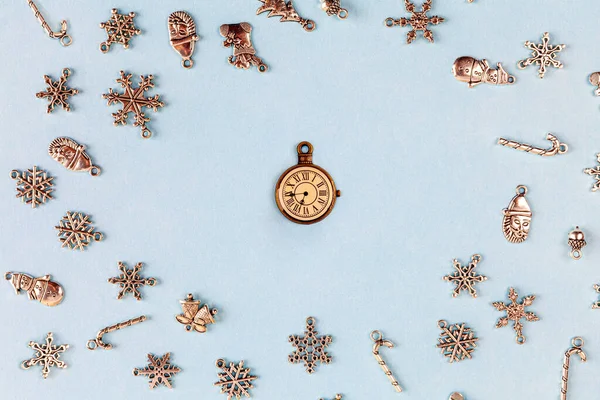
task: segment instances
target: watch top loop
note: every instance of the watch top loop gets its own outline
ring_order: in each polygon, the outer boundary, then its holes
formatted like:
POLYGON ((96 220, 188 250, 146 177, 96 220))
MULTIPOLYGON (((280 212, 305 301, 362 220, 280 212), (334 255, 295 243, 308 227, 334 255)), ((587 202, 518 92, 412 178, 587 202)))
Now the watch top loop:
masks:
POLYGON ((312 156, 314 147, 311 143, 307 141, 302 141, 304 142, 299 143, 297 147, 298 159, 298 163, 301 164, 311 164, 313 163, 312 156))

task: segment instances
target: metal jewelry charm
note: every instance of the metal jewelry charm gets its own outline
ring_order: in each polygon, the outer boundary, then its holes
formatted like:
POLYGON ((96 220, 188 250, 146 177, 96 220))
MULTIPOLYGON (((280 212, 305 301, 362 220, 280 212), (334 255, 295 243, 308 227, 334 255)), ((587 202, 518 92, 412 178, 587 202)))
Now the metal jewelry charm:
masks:
POLYGON ((589 80, 591 84, 597 87, 594 92, 596 96, 600 96, 600 72, 594 72, 589 76, 589 80))
POLYGON ((152 354, 147 354, 149 362, 148 366, 142 369, 135 368, 133 371, 133 376, 147 376, 149 380, 149 386, 151 390, 158 386, 163 385, 171 389, 172 389, 171 379, 182 370, 170 362, 170 353, 166 353, 163 357, 159 357, 152 354))
POLYGON ((542 44, 536 44, 529 41, 525 41, 525 46, 532 51, 531 57, 524 60, 519 61, 517 65, 519 69, 524 69, 530 65, 540 65, 538 72, 539 77, 543 79, 546 72, 546 67, 551 66, 557 68, 563 68, 563 63, 555 59, 559 55, 557 54, 566 47, 564 44, 556 45, 549 45, 549 33, 545 32, 542 38, 542 44))
POLYGON ((59 239, 62 243, 62 247, 66 247, 72 250, 78 249, 82 252, 92 241, 101 241, 104 235, 100 232, 95 232, 88 215, 80 212, 75 212, 67 211, 66 214, 55 228, 58 232, 59 239))
POLYGON ((196 30, 195 22, 187 12, 181 11, 177 11, 169 15, 168 22, 169 35, 171 45, 176 52, 181 55, 182 59, 181 63, 183 67, 187 69, 192 68, 194 62, 191 57, 192 57, 195 47, 195 42, 199 40, 196 30))
POLYGON ((327 14, 329 16, 337 15, 339 19, 346 19, 349 15, 347 9, 341 7, 341 3, 340 0, 320 0, 321 4, 321 7, 327 14))
POLYGON ((113 8, 111 11, 111 18, 106 22, 100 23, 100 28, 105 29, 107 34, 107 41, 100 43, 100 49, 103 53, 107 53, 113 43, 121 43, 125 49, 129 49, 129 41, 136 35, 140 35, 142 31, 135 27, 134 22, 135 12, 131 12, 127 15, 119 14, 117 9, 113 8))
POLYGON ((443 280, 455 283, 455 288, 452 294, 453 297, 457 297, 461 291, 468 291, 473 298, 477 298, 477 292, 474 287, 476 283, 483 282, 487 280, 486 276, 476 274, 475 269, 477 265, 482 259, 481 255, 476 254, 471 257, 471 261, 468 266, 462 266, 460 262, 456 259, 453 260, 454 273, 443 277, 443 280))
POLYGON ((251 39, 252 26, 246 22, 236 24, 223 24, 220 28, 220 35, 226 38, 222 45, 225 47, 233 47, 233 55, 228 58, 228 63, 240 69, 249 69, 251 65, 255 65, 260 73, 268 71, 268 66, 263 63, 262 59, 256 56, 256 51, 253 46, 251 39))
POLYGON ((62 75, 58 81, 53 81, 48 75, 44 75, 44 80, 47 85, 46 91, 42 91, 35 94, 37 98, 47 98, 50 103, 47 108, 47 113, 51 113, 54 109, 55 105, 61 105, 67 112, 71 110, 68 101, 67 103, 68 98, 79 93, 78 89, 73 89, 66 86, 68 77, 72 74, 69 68, 64 68, 62 71, 62 75))
POLYGON ((514 288, 510 287, 508 297, 511 302, 507 304, 500 302, 494 302, 493 305, 497 310, 506 312, 506 317, 500 317, 496 324, 496 328, 500 328, 508 325, 509 321, 514 321, 513 327, 516 333, 516 343, 523 345, 526 341, 526 337, 522 334, 523 326, 520 320, 524 318, 526 321, 533 322, 538 321, 539 317, 533 312, 526 312, 526 307, 530 306, 535 301, 535 295, 532 295, 524 297, 521 303, 517 303, 518 295, 514 288))
POLYGON ((226 394, 228 400, 235 398, 239 400, 244 395, 249 398, 251 397, 249 390, 254 387, 252 383, 258 377, 250 375, 250 368, 245 368, 243 359, 236 365, 233 361, 227 366, 225 359, 218 359, 215 366, 223 371, 218 373, 219 381, 214 383, 214 386, 220 386, 222 394, 226 394))
POLYGON ((450 325, 444 320, 438 321, 438 326, 442 331, 438 340, 437 347, 441 349, 441 353, 448 358, 451 364, 455 361, 459 362, 467 358, 472 359, 471 354, 477 346, 476 343, 479 339, 475 337, 474 332, 463 323, 450 325))
POLYGON ((192 294, 188 294, 186 300, 180 300, 183 312, 183 313, 176 316, 177 321, 185 325, 185 329, 188 331, 194 330, 201 333, 205 333, 207 330, 206 326, 215 323, 214 317, 219 311, 215 308, 211 309, 205 304, 200 308, 201 300, 194 300, 194 299, 192 294))
POLYGON ((511 201, 508 207, 502 211, 504 215, 502 227, 505 238, 512 243, 520 243, 526 240, 529 234, 532 213, 528 203, 525 197, 527 193, 527 187, 523 185, 519 185, 516 189, 516 195, 511 201))
POLYGON ((586 246, 585 236, 583 232, 579 228, 579 226, 575 226, 577 227, 569 233, 568 238, 568 243, 571 248, 570 255, 573 259, 578 260, 582 257, 583 253, 582 252, 582 248, 586 246))
POLYGON ((317 27, 314 21, 305 19, 300 17, 295 9, 291 0, 259 0, 262 4, 257 10, 256 15, 269 11, 268 17, 281 17, 279 22, 298 22, 302 26, 304 30, 309 32, 314 30, 317 27))
POLYGON ((53 336, 52 332, 48 332, 46 339, 46 343, 42 344, 31 341, 29 342, 28 346, 36 352, 35 356, 33 358, 26 360, 21 363, 21 367, 24 369, 28 369, 36 365, 42 365, 42 375, 45 380, 48 376, 52 366, 63 369, 68 366, 65 362, 60 360, 60 353, 65 352, 69 347, 68 343, 59 346, 53 345, 53 336))
MULTIPOLYGON (((592 306, 592 309, 600 309, 600 301, 596 301, 592 306)), ((598 293, 600 293, 600 285, 598 284, 594 284, 593 289, 598 293)))
POLYGON ((69 46, 72 42, 71 36, 67 34, 67 24, 66 20, 61 20, 61 28, 59 32, 55 32, 51 29, 38 9, 35 3, 31 0, 27 0, 27 3, 34 13, 36 17, 49 37, 55 39, 59 39, 61 45, 65 47, 69 46))
POLYGON ((564 143, 561 143, 557 137, 550 133, 548 133, 546 139, 550 141, 553 145, 548 149, 544 149, 527 144, 522 143, 502 138, 499 138, 497 143, 500 145, 522 151, 542 156, 554 156, 558 154, 563 154, 567 153, 568 149, 568 145, 564 143))
POLYGON ((110 350, 113 346, 109 343, 105 343, 103 340, 103 336, 108 333, 115 331, 143 322, 147 319, 145 315, 125 321, 105 328, 99 331, 95 339, 92 339, 87 342, 86 347, 90 350, 95 350, 96 348, 100 348, 106 350, 110 350))
POLYGON ((53 307, 61 303, 64 297, 64 291, 61 285, 51 280, 51 275, 46 275, 36 278, 28 274, 13 272, 7 272, 4 276, 5 279, 10 282, 14 289, 16 294, 19 295, 22 291, 26 292, 30 300, 37 300, 44 305, 53 307))
MULTIPOLYGON (((600 165, 593 168, 588 168, 584 169, 584 173, 589 175, 595 178, 596 180, 593 185, 591 189, 591 191, 596 192, 594 191, 600 190, 600 165)), ((600 163, 600 153, 598 153, 597 156, 597 162, 600 163)))
POLYGON ((409 44, 416 39, 418 31, 423 31, 423 37, 433 43, 434 41, 433 32, 428 29, 428 24, 436 25, 446 21, 443 17, 434 16, 430 17, 426 14, 432 9, 432 0, 427 0, 423 3, 421 12, 417 12, 414 4, 409 0, 405 0, 405 5, 406 11, 412 14, 409 19, 403 17, 399 19, 388 18, 384 21, 385 25, 389 28, 399 25, 403 27, 410 25, 412 29, 407 33, 407 44, 409 44))
POLYGON ((306 330, 304 336, 290 335, 288 340, 295 349, 293 353, 288 356, 289 362, 294 364, 303 363, 306 369, 306 372, 310 374, 314 373, 318 363, 327 364, 331 363, 332 357, 326 352, 326 348, 332 343, 332 336, 318 336, 318 332, 315 330, 316 322, 313 317, 308 317, 306 321, 306 330))
POLYGON ((587 362, 587 357, 586 353, 582 349, 584 344, 584 340, 580 337, 576 337, 572 339, 572 347, 565 352, 562 371, 561 400, 567 400, 568 382, 569 375, 570 357, 575 354, 579 356, 582 362, 587 362))
POLYGON ((108 282, 112 284, 118 284, 121 288, 117 297, 120 301, 127 293, 132 293, 137 301, 142 299, 139 289, 140 286, 155 286, 157 280, 154 278, 141 278, 139 274, 144 264, 140 262, 135 265, 133 269, 127 269, 127 267, 124 263, 119 261, 118 263, 118 267, 121 273, 118 277, 112 277, 108 279, 108 282))
POLYGON ((479 60, 468 56, 464 56, 456 59, 453 65, 452 71, 455 78, 459 81, 467 83, 470 89, 482 83, 486 83, 494 85, 507 85, 516 83, 516 78, 506 72, 500 63, 497 63, 497 69, 492 69, 486 59, 479 60))
POLYGON ((380 331, 376 330, 371 332, 370 337, 375 343, 372 351, 374 356, 381 368, 389 379, 391 383, 394 387, 397 392, 402 392, 402 389, 398 382, 394 377, 392 372, 382 358, 379 353, 379 348, 382 346, 392 349, 394 345, 391 341, 382 339, 384 338, 380 331))
POLYGON ((67 137, 59 137, 52 141, 49 146, 48 152, 51 157, 69 170, 79 172, 83 172, 88 171, 93 176, 98 176, 101 172, 101 168, 93 164, 91 158, 86 152, 86 147, 67 137))
POLYGON ((37 165, 32 168, 25 171, 12 170, 10 174, 11 179, 16 180, 16 188, 17 192, 16 197, 21 198, 23 203, 30 204, 34 208, 50 199, 53 199, 52 194, 53 190, 53 177, 48 177, 46 170, 37 169, 37 165))

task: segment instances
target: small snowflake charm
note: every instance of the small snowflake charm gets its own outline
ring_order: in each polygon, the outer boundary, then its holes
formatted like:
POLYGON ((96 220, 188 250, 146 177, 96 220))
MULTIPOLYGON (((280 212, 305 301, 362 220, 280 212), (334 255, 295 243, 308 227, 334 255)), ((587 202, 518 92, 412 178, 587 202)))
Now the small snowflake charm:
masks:
POLYGON ((471 359, 471 353, 477 348, 476 343, 479 339, 475 336, 472 330, 463 323, 450 325, 444 320, 438 321, 438 326, 441 330, 440 336, 438 339, 437 347, 441 349, 441 353, 448 358, 451 364, 455 361, 459 362, 467 358, 471 359))
POLYGON ((50 199, 54 199, 51 194, 53 191, 53 177, 48 177, 46 171, 37 169, 37 166, 33 166, 33 168, 25 171, 12 170, 10 174, 11 178, 17 181, 17 193, 16 197, 21 198, 24 203, 29 204, 34 208, 50 199))
POLYGON ((540 66, 538 71, 539 77, 543 79, 546 72, 546 67, 551 66, 557 68, 563 68, 563 63, 555 59, 559 55, 557 54, 566 47, 564 44, 556 45, 549 45, 549 33, 547 32, 543 35, 541 44, 536 44, 529 41, 525 41, 525 46, 532 51, 531 57, 518 62, 518 69, 524 69, 530 65, 538 65, 540 66))
POLYGON ((47 108, 47 113, 51 113, 56 105, 60 105, 67 111, 71 111, 70 106, 67 101, 69 97, 73 96, 79 93, 78 90, 67 87, 67 80, 71 73, 70 69, 66 68, 62 70, 62 74, 58 81, 53 81, 48 75, 44 75, 44 80, 47 85, 46 91, 42 91, 35 94, 37 98, 47 98, 50 103, 47 108))
POLYGON ((47 335, 45 344, 41 344, 31 341, 29 342, 28 346, 36 352, 35 356, 33 358, 23 361, 21 365, 23 369, 28 369, 36 365, 42 365, 42 375, 45 380, 48 376, 50 371, 50 367, 67 368, 67 364, 63 361, 60 360, 60 354, 66 351, 69 347, 69 345, 65 344, 59 346, 53 345, 53 335, 50 331, 47 335))
POLYGON ((107 53, 110 49, 111 44, 116 43, 121 43, 126 50, 129 46, 129 41, 136 35, 140 35, 142 31, 135 27, 134 22, 135 13, 131 12, 127 15, 123 14, 119 14, 117 9, 112 9, 111 11, 112 15, 109 21, 100 24, 100 28, 105 29, 107 34, 107 41, 100 44, 100 49, 103 53, 107 53))
MULTIPOLYGON (((593 185, 591 189, 591 191, 596 192, 594 191, 600 190, 600 165, 599 165, 593 168, 588 168, 584 169, 584 173, 589 175, 595 178, 596 180, 593 185)), ((598 153, 597 156, 597 162, 600 164, 600 153, 598 153)))
POLYGON ((57 229, 59 238, 62 243, 62 247, 66 247, 72 250, 77 249, 82 251, 93 241, 101 241, 104 235, 100 232, 95 232, 88 215, 78 212, 67 211, 67 213, 55 228, 57 229))
POLYGON ((332 343, 332 337, 328 335, 326 336, 318 336, 318 332, 315 330, 316 322, 313 317, 308 317, 306 321, 306 330, 303 336, 290 335, 288 340, 296 350, 288 356, 289 362, 294 364, 303 363, 306 368, 306 372, 310 374, 314 373, 318 363, 329 364, 333 358, 324 350, 332 343))
POLYGON ((152 137, 152 132, 147 128, 146 123, 150 121, 143 111, 144 108, 149 108, 156 112, 160 108, 164 107, 164 103, 159 100, 160 94, 153 97, 145 97, 143 93, 154 87, 153 79, 153 75, 144 76, 140 75, 140 82, 138 87, 134 89, 131 80, 133 74, 127 74, 123 71, 120 71, 121 78, 116 80, 124 90, 123 94, 117 92, 110 88, 108 94, 102 94, 103 98, 107 99, 109 106, 113 104, 121 103, 123 108, 112 115, 114 118, 114 125, 126 125, 129 113, 134 113, 134 121, 133 126, 140 126, 142 131, 141 136, 146 139, 152 137))
POLYGON ((139 291, 140 286, 153 286, 157 283, 155 278, 141 278, 140 273, 143 266, 141 262, 136 264, 133 269, 127 269, 127 267, 124 263, 119 261, 117 266, 122 273, 117 277, 112 277, 108 279, 108 282, 114 284, 118 284, 121 288, 117 297, 120 301, 127 293, 133 293, 134 296, 138 301, 142 299, 141 293, 139 291))
POLYGON ((516 333, 516 342, 519 344, 523 344, 527 341, 525 337, 522 333, 523 325, 520 320, 524 318, 526 321, 533 322, 538 321, 539 317, 533 312, 526 312, 525 309, 533 303, 535 299, 535 295, 526 296, 521 303, 517 303, 518 295, 514 288, 510 287, 508 297, 511 302, 507 304, 500 302, 494 302, 493 305, 498 311, 506 311, 506 316, 499 319, 496 324, 496 328, 500 328, 508 325, 509 321, 514 321, 513 327, 516 333))
POLYGON ((430 17, 426 14, 432 9, 432 0, 427 0, 423 3, 421 12, 416 12, 416 6, 409 0, 405 0, 405 5, 406 11, 412 14, 409 19, 403 17, 399 19, 389 18, 385 19, 385 25, 390 28, 399 25, 403 27, 410 25, 412 29, 407 33, 407 43, 409 44, 416 39, 418 31, 423 31, 423 37, 433 43, 434 41, 433 32, 428 29, 428 24, 436 25, 446 21, 443 17, 434 16, 430 17))
POLYGON ((167 353, 161 357, 154 356, 153 354, 148 354, 148 358, 149 362, 148 366, 142 369, 135 368, 133 371, 133 376, 147 376, 149 380, 149 386, 151 390, 160 385, 163 385, 171 389, 172 385, 171 378, 182 370, 176 366, 170 363, 170 353, 167 353))
POLYGON ((218 373, 219 381, 214 383, 214 386, 220 386, 222 394, 227 394, 227 400, 231 400, 233 398, 240 399, 243 395, 249 398, 251 397, 249 390, 254 387, 252 383, 258 377, 250 375, 250 368, 244 368, 244 362, 243 360, 238 364, 231 362, 228 367, 225 359, 220 359, 216 361, 216 367, 223 371, 218 373))
POLYGON ((482 259, 481 255, 477 254, 472 256, 471 261, 468 266, 462 266, 457 259, 453 259, 453 265, 455 272, 449 275, 443 277, 444 281, 453 282, 456 286, 452 294, 453 297, 457 297, 461 291, 468 291, 473 298, 477 298, 477 292, 474 287, 476 283, 480 283, 488 279, 485 276, 476 274, 475 269, 477 265, 482 259))

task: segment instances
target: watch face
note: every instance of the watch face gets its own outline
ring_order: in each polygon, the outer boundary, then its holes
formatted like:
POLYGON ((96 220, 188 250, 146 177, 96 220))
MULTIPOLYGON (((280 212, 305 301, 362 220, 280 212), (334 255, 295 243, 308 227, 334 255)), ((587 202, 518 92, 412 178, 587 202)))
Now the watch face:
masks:
POLYGON ((282 176, 277 192, 278 202, 283 212, 298 221, 309 222, 313 221, 327 214, 330 209, 335 197, 335 192, 330 178, 322 171, 309 165, 294 168, 282 176))

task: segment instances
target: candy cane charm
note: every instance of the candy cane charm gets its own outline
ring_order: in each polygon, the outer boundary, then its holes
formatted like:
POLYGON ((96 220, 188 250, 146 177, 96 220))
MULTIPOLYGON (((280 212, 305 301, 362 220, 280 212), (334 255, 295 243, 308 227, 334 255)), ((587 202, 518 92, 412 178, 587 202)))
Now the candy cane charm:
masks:
POLYGON ((518 150, 542 156, 553 156, 557 154, 565 154, 568 150, 568 145, 560 142, 558 138, 552 134, 548 133, 546 139, 550 141, 552 144, 551 148, 547 149, 544 149, 527 144, 522 143, 501 138, 498 139, 498 144, 518 150))
POLYGON ((373 347, 373 354, 376 359, 384 372, 389 379, 391 383, 395 388, 397 392, 402 392, 402 389, 398 382, 394 377, 393 374, 385 362, 382 358, 379 353, 379 349, 382 345, 388 348, 392 348, 395 346, 391 341, 382 339, 384 338, 380 331, 376 330, 370 333, 370 337, 375 343, 373 347))
POLYGON ((119 323, 105 328, 98 332, 96 338, 88 341, 86 347, 90 350, 94 350, 97 348, 101 348, 106 350, 110 350, 112 348, 112 344, 103 342, 103 335, 133 325, 144 322, 147 318, 144 314, 142 316, 119 323))
POLYGON ((59 39, 61 45, 65 46, 69 46, 72 42, 72 38, 67 32, 67 24, 66 20, 61 20, 61 28, 59 32, 54 32, 47 23, 34 2, 31 0, 26 0, 29 6, 47 34, 50 38, 59 39))
POLYGON ((565 352, 562 373, 561 400, 567 400, 568 380, 569 369, 570 359, 571 355, 576 354, 580 357, 583 362, 587 361, 587 357, 585 353, 582 349, 584 342, 581 337, 576 337, 572 339, 572 347, 565 352))

